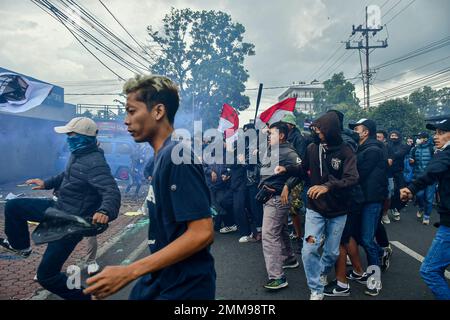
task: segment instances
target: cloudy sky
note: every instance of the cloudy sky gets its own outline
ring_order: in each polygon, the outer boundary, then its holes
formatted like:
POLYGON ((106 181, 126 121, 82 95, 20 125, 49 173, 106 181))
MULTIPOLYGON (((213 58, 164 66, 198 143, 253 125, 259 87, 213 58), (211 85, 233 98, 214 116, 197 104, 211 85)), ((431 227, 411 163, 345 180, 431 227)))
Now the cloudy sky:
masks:
MULTIPOLYGON (((450 26, 450 0, 281 0, 277 1, 259 0, 126 0, 102 0, 105 4, 136 39, 144 44, 148 40, 145 29, 149 24, 158 28, 164 15, 173 7, 224 11, 230 14, 233 20, 241 23, 246 27, 245 41, 255 44, 257 55, 247 58, 246 65, 251 78, 246 85, 248 89, 255 88, 262 82, 266 88, 288 86, 294 81, 326 80, 334 72, 344 71, 346 78, 354 78, 360 71, 359 57, 356 50, 346 50, 341 42, 348 40, 351 33, 352 24, 358 25, 364 22, 364 9, 366 5, 377 5, 381 7, 382 23, 388 26, 373 41, 388 38, 389 48, 375 50, 371 55, 371 66, 375 66, 408 53, 449 36, 450 26)), ((63 85, 66 93, 102 93, 117 92, 120 88, 118 79, 86 51, 61 24, 28 0, 0 0, 0 66, 21 73, 52 83, 63 85), (93 80, 105 80, 101 86, 93 86, 93 80)), ((374 94, 449 67, 450 63, 450 47, 448 43, 442 48, 382 69, 377 73, 372 90, 374 94)), ((102 22, 128 42, 133 43, 97 0, 77 0, 102 22)), ((66 96, 66 103, 113 103, 115 96, 66 96)), ((268 89, 263 92, 262 109, 276 102, 283 89, 268 89)), ((125 79, 131 77, 132 73, 104 60, 125 79)), ((254 109, 257 91, 248 90, 248 95, 254 109)), ((245 123, 254 112, 242 112, 241 122, 245 123)), ((362 99, 361 81, 356 81, 358 96, 362 99)))

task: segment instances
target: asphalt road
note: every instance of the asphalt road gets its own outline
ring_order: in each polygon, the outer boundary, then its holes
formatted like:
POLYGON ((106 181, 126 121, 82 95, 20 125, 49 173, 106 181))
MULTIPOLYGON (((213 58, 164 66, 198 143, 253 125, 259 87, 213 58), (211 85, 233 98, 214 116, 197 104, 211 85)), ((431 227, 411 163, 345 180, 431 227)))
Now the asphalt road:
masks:
MULTIPOLYGON (((242 244, 238 243, 238 234, 232 234, 224 235, 217 233, 212 248, 217 275, 217 282, 216 299, 221 300, 305 300, 309 298, 309 294, 302 264, 299 268, 286 271, 289 287, 275 292, 266 290, 262 286, 267 281, 261 243, 252 243, 242 244)), ((342 298, 326 297, 326 299, 345 300, 427 300, 433 299, 433 295, 421 279, 419 273, 420 263, 417 255, 425 256, 437 229, 431 225, 438 220, 437 214, 433 212, 430 226, 425 226, 418 222, 415 215, 416 211, 411 204, 402 211, 401 221, 386 225, 393 252, 390 268, 382 276, 383 288, 379 296, 371 297, 364 294, 364 286, 357 283, 351 283, 351 296, 342 298)), ((145 241, 146 230, 142 230, 129 242, 125 239, 121 242, 125 253, 133 253, 138 259, 147 256, 147 250, 136 250, 137 244, 145 241)), ((109 299, 127 299, 133 283, 114 295, 109 299)), ((103 265, 120 263, 114 255, 106 254, 100 262, 103 265)), ((361 259, 365 262, 365 254, 361 251, 361 259)), ((334 277, 330 274, 329 279, 334 277)))

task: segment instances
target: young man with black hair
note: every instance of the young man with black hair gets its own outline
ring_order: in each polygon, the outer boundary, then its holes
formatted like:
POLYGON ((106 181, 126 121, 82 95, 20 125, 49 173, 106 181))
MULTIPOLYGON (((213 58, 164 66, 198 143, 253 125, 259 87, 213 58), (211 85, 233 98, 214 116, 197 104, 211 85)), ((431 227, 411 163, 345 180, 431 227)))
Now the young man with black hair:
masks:
MULTIPOLYGON (((263 204, 262 242, 264 258, 269 280, 263 287, 272 290, 281 289, 288 285, 284 271, 287 268, 296 268, 300 265, 296 258, 291 245, 288 228, 288 218, 290 206, 289 201, 289 191, 293 189, 300 181, 299 179, 267 172, 264 167, 269 165, 269 162, 263 160, 263 167, 261 170, 261 178, 260 189, 267 188, 272 191, 272 196, 263 204)), ((274 147, 279 149, 279 159, 270 159, 271 161, 277 160, 281 166, 296 165, 301 162, 300 157, 291 145, 286 140, 288 136, 288 128, 286 124, 278 122, 270 126, 269 131, 269 142, 273 154, 274 147)))
POLYGON ((400 196, 403 201, 408 201, 421 190, 438 182, 439 186, 438 192, 440 201, 437 210, 440 216, 440 221, 437 225, 438 229, 432 244, 421 266, 420 271, 422 278, 438 300, 450 300, 450 288, 444 274, 445 270, 450 264, 450 117, 437 123, 427 125, 427 129, 431 130, 435 130, 434 140, 436 151, 435 155, 424 172, 410 183, 407 187, 400 190, 400 196))
POLYGON ((177 86, 165 76, 150 75, 137 77, 128 81, 124 86, 124 92, 127 96, 125 124, 134 140, 139 143, 149 142, 155 152, 155 167, 147 199, 150 220, 149 235, 151 254, 127 266, 106 267, 101 273, 87 280, 88 288, 84 291, 100 299, 105 298, 116 292, 134 280, 138 280, 130 295, 130 299, 141 300, 202 300, 215 298, 215 281, 216 277, 213 258, 210 252, 210 245, 213 241, 214 233, 210 207, 210 196, 201 164, 193 164, 195 155, 191 152, 188 156, 190 163, 175 164, 172 160, 172 152, 179 142, 171 141, 174 120, 179 104, 179 98, 177 86))

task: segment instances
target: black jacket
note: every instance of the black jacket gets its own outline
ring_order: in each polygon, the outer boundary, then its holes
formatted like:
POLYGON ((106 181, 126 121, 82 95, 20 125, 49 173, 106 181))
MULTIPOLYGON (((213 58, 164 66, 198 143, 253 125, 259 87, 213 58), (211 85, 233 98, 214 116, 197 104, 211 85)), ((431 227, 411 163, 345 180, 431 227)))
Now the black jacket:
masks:
POLYGON ((289 132, 287 142, 289 142, 300 157, 302 159, 305 157, 307 145, 309 144, 307 140, 305 138, 301 133, 297 127, 295 127, 290 131, 289 132))
POLYGON ((55 189, 58 195, 57 208, 69 214, 80 216, 92 216, 97 212, 101 212, 107 215, 111 221, 117 218, 120 209, 121 195, 116 182, 101 150, 96 146, 92 146, 72 153, 65 171, 57 176, 44 181, 45 189, 55 189))
POLYGON ((438 207, 438 211, 440 215, 440 224, 445 226, 450 227, 450 144, 442 151, 437 151, 433 159, 429 163, 425 172, 416 179, 414 179, 408 188, 413 194, 417 194, 417 192, 424 189, 438 181, 439 185, 438 191, 440 200, 438 207))
POLYGON ((387 194, 387 162, 384 144, 372 138, 370 138, 357 148, 357 165, 359 177, 359 183, 362 187, 366 203, 383 202, 387 194))
POLYGON ((389 141, 388 145, 389 159, 393 159, 393 163, 392 165, 389 169, 389 174, 391 177, 396 173, 403 172, 404 168, 404 162, 405 156, 409 153, 410 149, 409 146, 402 144, 401 139, 401 135, 398 131, 394 131, 390 133, 395 133, 399 136, 399 140, 397 142, 389 141))
MULTIPOLYGON (((280 195, 285 185, 289 186, 289 190, 292 190, 296 185, 300 183, 300 179, 286 175, 274 175, 272 170, 269 169, 270 163, 264 164, 261 169, 261 177, 260 188, 264 185, 270 186, 276 190, 275 194, 280 195)), ((279 145, 279 165, 282 166, 298 165, 301 161, 299 156, 290 143, 283 143, 279 145)))

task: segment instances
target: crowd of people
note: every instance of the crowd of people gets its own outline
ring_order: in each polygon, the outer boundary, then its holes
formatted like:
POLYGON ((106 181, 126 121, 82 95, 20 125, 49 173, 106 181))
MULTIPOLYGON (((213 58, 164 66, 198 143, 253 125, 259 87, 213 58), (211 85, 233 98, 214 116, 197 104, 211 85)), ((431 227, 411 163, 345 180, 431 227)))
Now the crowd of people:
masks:
MULTIPOLYGON (((256 145, 278 150, 277 166, 272 168, 266 158, 270 154, 248 148, 242 154, 235 143, 223 142, 224 154, 234 161, 219 161, 209 165, 195 162, 175 164, 171 155, 180 142, 172 139, 174 118, 179 106, 178 88, 169 78, 150 75, 130 79, 124 86, 127 101, 125 125, 136 143, 150 143, 155 155, 146 167, 137 155, 130 186, 140 187, 143 173, 151 181, 146 199, 150 221, 148 236, 150 255, 125 266, 109 266, 87 280, 87 288, 67 288, 67 275, 60 269, 84 234, 73 234, 50 241, 37 272, 37 280, 43 287, 65 299, 104 299, 137 279, 129 299, 162 299, 167 300, 214 299, 216 275, 210 246, 214 238, 214 229, 223 234, 238 232, 241 244, 261 241, 268 281, 263 286, 268 290, 278 290, 288 286, 285 270, 303 265, 311 300, 321 300, 326 296, 349 296, 351 281, 366 285, 365 294, 377 296, 382 289, 381 272, 389 269, 392 252, 384 224, 400 220, 400 213, 408 201, 414 198, 418 205, 417 216, 425 225, 429 224, 436 189, 438 193, 439 230, 420 271, 423 279, 438 299, 450 299, 450 290, 443 274, 450 261, 450 119, 426 126, 434 132, 433 141, 426 131, 417 135, 416 146, 404 144, 399 131, 383 132, 372 119, 362 119, 344 128, 344 114, 332 109, 311 123, 309 135, 299 131, 294 115, 290 114, 264 128, 268 140, 256 145), (365 251, 367 263, 362 262, 359 246, 365 251), (247 160, 256 153, 258 161, 252 164, 247 160), (328 281, 334 267, 336 279, 328 281), (301 248, 301 263, 296 257, 301 248), (352 268, 347 272, 348 263, 352 268)), ((71 156, 65 172, 48 180, 32 179, 26 182, 35 185, 34 189, 54 189, 58 195, 57 201, 41 199, 18 199, 7 201, 5 208, 5 238, 0 238, 0 246, 26 259, 31 251, 27 221, 46 222, 48 208, 54 208, 75 216, 88 217, 93 225, 110 223, 118 216, 121 194, 96 140, 98 131, 95 122, 86 118, 75 118, 65 126, 55 128, 56 132, 66 134, 71 156)), ((255 129, 250 123, 243 130, 255 129)), ((192 151, 188 157, 193 160, 196 156, 192 151)))

